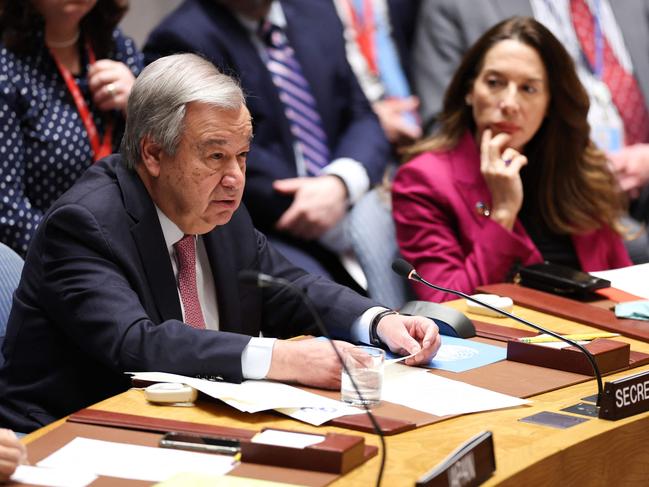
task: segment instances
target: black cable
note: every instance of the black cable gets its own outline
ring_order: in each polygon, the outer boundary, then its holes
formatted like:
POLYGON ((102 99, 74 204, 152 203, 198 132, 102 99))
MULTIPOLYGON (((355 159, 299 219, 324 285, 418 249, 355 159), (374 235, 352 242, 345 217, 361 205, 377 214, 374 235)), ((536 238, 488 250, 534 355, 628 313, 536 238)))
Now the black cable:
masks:
POLYGON ((333 349, 345 372, 349 378, 376 433, 379 437, 381 446, 380 468, 377 478, 376 486, 379 487, 381 483, 386 459, 386 447, 383 433, 380 428, 369 407, 366 403, 353 377, 350 373, 346 365, 340 352, 335 345, 321 319, 318 312, 309 296, 300 288, 284 278, 278 278, 252 270, 241 270, 238 276, 241 282, 259 287, 270 287, 272 286, 285 288, 290 290, 299 296, 312 316, 321 334, 327 338, 333 349))
POLYGON ((594 371, 598 387, 597 404, 595 405, 599 406, 603 393, 602 377, 593 355, 582 345, 574 341, 541 326, 530 322, 513 314, 475 298, 460 291, 454 290, 430 283, 420 276, 412 265, 403 259, 394 259, 392 266, 393 271, 401 276, 413 281, 422 283, 427 286, 440 291, 456 295, 478 304, 537 330, 552 336, 573 346, 581 350, 587 357, 594 371))

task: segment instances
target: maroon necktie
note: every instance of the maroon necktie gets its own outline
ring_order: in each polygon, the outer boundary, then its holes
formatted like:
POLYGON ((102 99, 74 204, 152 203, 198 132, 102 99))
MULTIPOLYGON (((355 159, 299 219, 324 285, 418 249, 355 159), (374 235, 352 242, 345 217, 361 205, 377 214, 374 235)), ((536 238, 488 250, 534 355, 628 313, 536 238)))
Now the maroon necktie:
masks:
POLYGON ((174 244, 174 248, 176 253, 178 266, 178 285, 184 310, 185 318, 185 322, 189 325, 195 328, 202 329, 206 328, 198 295, 196 275, 196 256, 195 239, 194 235, 185 235, 181 240, 174 244))
MULTIPOLYGON (((625 138, 626 145, 649 141, 649 115, 645 104, 645 100, 635 77, 624 69, 613 52, 607 40, 604 36, 603 41, 602 79, 609 89, 613 102, 617 109, 624 124, 625 138)), ((595 66, 595 47, 594 18, 585 0, 570 0, 570 8, 573 25, 584 54, 591 66, 595 66)))

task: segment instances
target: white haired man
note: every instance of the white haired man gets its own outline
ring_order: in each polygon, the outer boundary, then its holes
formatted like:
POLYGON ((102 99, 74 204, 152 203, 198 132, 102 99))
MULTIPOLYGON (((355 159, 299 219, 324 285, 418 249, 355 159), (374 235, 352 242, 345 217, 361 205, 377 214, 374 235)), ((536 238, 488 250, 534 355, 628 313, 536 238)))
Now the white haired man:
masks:
MULTIPOLYGON (((252 136, 252 124, 240 87, 207 61, 191 53, 164 57, 148 66, 137 79, 128 101, 126 130, 121 155, 112 155, 91 168, 45 215, 28 253, 8 325, 4 350, 6 362, 0 372, 0 421, 20 431, 29 431, 130 387, 125 370, 157 370, 191 376, 216 377, 232 382, 264 378, 328 388, 339 387, 341 368, 329 344, 320 340, 287 341, 282 339, 312 331, 313 319, 296 295, 276 289, 250 289, 236 281, 239 271, 249 269, 285 278, 311 297, 331 335, 342 340, 383 343, 393 351, 405 354, 416 353, 407 363, 427 362, 441 345, 436 325, 426 318, 400 316, 339 285, 296 268, 270 246, 264 235, 255 230, 241 201, 245 180, 246 159, 252 136)), ((351 346, 346 342, 338 341, 340 348, 351 346)))

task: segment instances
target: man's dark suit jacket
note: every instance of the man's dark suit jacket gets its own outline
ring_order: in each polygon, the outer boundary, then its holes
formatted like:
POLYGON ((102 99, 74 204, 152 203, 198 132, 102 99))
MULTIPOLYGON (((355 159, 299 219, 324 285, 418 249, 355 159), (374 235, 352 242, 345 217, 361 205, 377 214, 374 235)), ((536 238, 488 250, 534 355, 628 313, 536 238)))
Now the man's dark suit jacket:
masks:
POLYGON ((263 332, 265 336, 290 337, 311 330, 312 318, 296 296, 283 290, 250 288, 237 283, 239 270, 252 269, 291 280, 313 299, 331 335, 349 339, 348 330, 356 318, 375 303, 325 279, 314 277, 291 265, 268 245, 264 236, 254 229, 245 207, 236 211, 230 222, 202 236, 215 280, 221 331, 198 330, 184 324, 172 266, 154 205, 136 172, 127 170, 117 154, 93 166, 56 202, 42 220, 27 255, 21 281, 16 292, 3 347, 5 363, 0 372, 0 425, 27 432, 130 387, 125 371, 163 371, 191 376, 219 376, 234 383, 242 380, 241 354, 251 337, 263 332))
POLYGON ((391 34, 396 46, 399 56, 402 68, 411 84, 412 84, 412 68, 411 55, 415 32, 415 28, 421 0, 387 0, 388 10, 390 18, 391 28, 391 34))
MULTIPOLYGON (((247 96, 247 105, 252 115, 255 135, 248 159, 247 183, 244 200, 258 229, 268 231, 289 206, 293 198, 277 194, 272 187, 273 180, 297 177, 292 137, 282 104, 268 71, 248 33, 231 13, 215 0, 187 0, 152 32, 144 48, 147 63, 161 56, 181 52, 192 52, 202 54, 224 72, 238 78, 247 96)), ((363 163, 373 183, 379 182, 390 159, 390 147, 375 116, 346 60, 342 27, 331 0, 282 0, 281 4, 287 20, 287 35, 312 89, 329 143, 332 160, 341 157, 349 157, 363 163)))

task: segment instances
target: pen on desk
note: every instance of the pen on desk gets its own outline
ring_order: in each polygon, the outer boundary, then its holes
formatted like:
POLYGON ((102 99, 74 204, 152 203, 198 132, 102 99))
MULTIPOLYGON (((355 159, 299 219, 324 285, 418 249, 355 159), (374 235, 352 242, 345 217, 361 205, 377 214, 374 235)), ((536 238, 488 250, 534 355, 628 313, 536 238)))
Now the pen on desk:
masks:
MULTIPOLYGON (((563 337, 571 340, 578 341, 592 340, 598 338, 608 338, 620 336, 620 333, 615 333, 600 332, 596 333, 574 334, 563 335, 563 337)), ((519 341, 526 343, 536 343, 553 342, 562 341, 557 338, 547 335, 543 335, 539 336, 529 337, 520 338, 519 341)))

